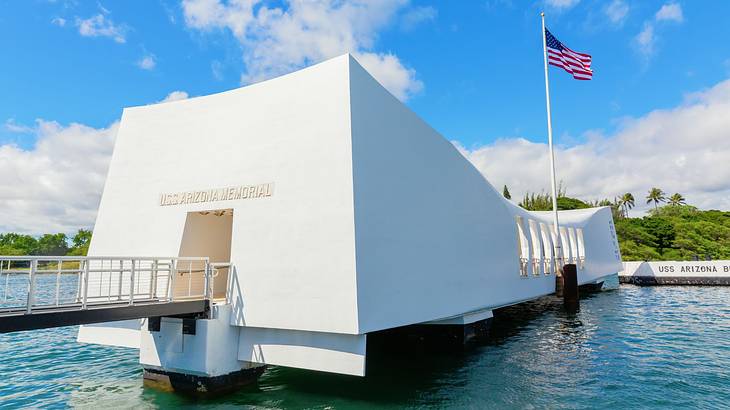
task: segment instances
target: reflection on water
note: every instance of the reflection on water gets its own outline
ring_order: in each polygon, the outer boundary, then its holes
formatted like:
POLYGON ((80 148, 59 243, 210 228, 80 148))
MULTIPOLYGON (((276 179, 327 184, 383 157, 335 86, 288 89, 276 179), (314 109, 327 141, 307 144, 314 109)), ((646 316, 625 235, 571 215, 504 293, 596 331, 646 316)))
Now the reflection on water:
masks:
POLYGON ((580 312, 567 314, 555 297, 497 311, 489 340, 467 351, 441 354, 375 355, 368 358, 368 377, 363 378, 276 367, 269 368, 257 385, 220 399, 196 401, 142 387, 137 351, 75 343, 75 327, 0 336, 0 406, 161 408, 165 407, 340 408, 391 408, 414 407, 465 408, 600 408, 727 407, 730 402, 730 329, 730 287, 666 287, 644 288, 622 285, 618 290, 603 292, 582 298, 580 312))

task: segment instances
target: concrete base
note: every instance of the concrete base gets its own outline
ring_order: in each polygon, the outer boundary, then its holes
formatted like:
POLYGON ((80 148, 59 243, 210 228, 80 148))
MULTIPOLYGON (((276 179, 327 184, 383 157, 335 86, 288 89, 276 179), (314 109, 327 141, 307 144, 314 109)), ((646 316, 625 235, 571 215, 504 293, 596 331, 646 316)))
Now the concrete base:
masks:
POLYGON ((582 293, 587 292, 585 293, 594 292, 600 292, 602 289, 604 281, 600 281, 602 282, 587 284, 581 285, 578 287, 580 292, 582 293))
POLYGON ((412 352, 416 351, 437 352, 460 350, 474 342, 487 339, 493 318, 489 317, 469 324, 418 324, 369 333, 367 347, 369 352, 375 350, 389 352, 398 352, 403 351, 412 352))
POLYGON ((642 286, 667 285, 685 285, 708 286, 730 286, 730 277, 726 276, 708 276, 704 277, 698 276, 687 277, 671 276, 623 276, 619 275, 619 282, 621 283, 632 284, 642 286))
POLYGON ((147 368, 144 369, 143 378, 144 386, 159 389, 165 391, 173 391, 180 394, 198 396, 207 396, 224 394, 229 393, 247 385, 255 383, 266 367, 264 366, 245 369, 220 376, 210 377, 179 373, 147 368))
MULTIPOLYGON (((578 287, 580 294, 588 293, 601 292, 604 282, 600 281, 601 282, 579 285, 578 287)), ((564 295, 564 277, 560 276, 556 278, 556 289, 555 296, 562 298, 564 295)))

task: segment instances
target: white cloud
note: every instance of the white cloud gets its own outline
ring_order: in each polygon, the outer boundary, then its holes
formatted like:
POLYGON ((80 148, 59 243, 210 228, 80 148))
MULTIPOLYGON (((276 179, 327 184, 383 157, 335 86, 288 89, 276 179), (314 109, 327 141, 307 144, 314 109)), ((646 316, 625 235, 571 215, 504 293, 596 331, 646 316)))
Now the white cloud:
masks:
POLYGON ((408 31, 413 29, 420 24, 426 22, 435 20, 439 12, 432 6, 421 6, 419 7, 415 7, 405 12, 402 18, 401 26, 404 30, 408 31))
POLYGON ((66 23, 66 21, 65 19, 60 17, 56 17, 51 20, 51 23, 60 27, 64 27, 66 23))
MULTIPOLYGON (((730 210, 730 140, 727 136, 730 122, 730 80, 726 80, 708 90, 690 95, 683 104, 668 110, 656 110, 639 118, 624 120, 619 131, 607 137, 599 133, 589 133, 587 142, 569 147, 556 148, 557 178, 563 180, 569 195, 588 200, 616 197, 625 192, 632 192, 636 198, 638 211, 647 209, 644 198, 651 187, 659 187, 669 194, 676 192, 682 193, 690 203, 701 208, 730 210)), ((545 143, 530 142, 521 138, 501 140, 486 146, 469 149, 457 146, 494 186, 508 185, 515 199, 519 199, 527 191, 550 192, 548 151, 545 143)))
POLYGON ((176 24, 177 20, 176 15, 176 10, 169 6, 166 2, 162 1, 161 4, 167 16, 170 23, 172 24, 176 24))
POLYGON ((628 14, 629 10, 629 6, 625 1, 621 0, 613 0, 605 7, 604 11, 606 15, 613 24, 618 25, 623 24, 628 14))
MULTIPOLYGON (((14 232, 36 234, 56 232, 73 233, 79 229, 93 227, 119 124, 117 120, 106 128, 96 128, 76 123, 66 125, 40 119, 32 127, 16 123, 13 119, 8 119, 3 126, 11 132, 35 134, 36 142, 32 148, 24 149, 12 143, 0 144, 0 232, 14 232)), ((185 91, 172 91, 161 102, 178 101, 189 97, 185 91)))
POLYGON ((654 25, 651 23, 645 23, 642 30, 634 39, 635 46, 640 55, 646 59, 650 58, 653 54, 655 49, 655 45, 656 39, 654 32, 654 25))
POLYGON ((224 79, 224 66, 220 61, 216 60, 215 60, 211 62, 211 71, 214 79, 221 81, 224 79))
POLYGON ((137 66, 142 69, 147 70, 152 70, 155 68, 156 64, 156 59, 154 55, 150 54, 145 56, 137 62, 137 66))
POLYGON ((354 56, 363 67, 387 89, 397 97, 402 100, 406 100, 410 95, 418 94, 423 88, 423 83, 417 79, 415 70, 404 67, 400 61, 395 55, 389 54, 365 53, 357 53, 354 56))
POLYGON ((546 7, 547 6, 555 9, 564 10, 571 8, 578 4, 580 0, 545 0, 546 7))
POLYGON ((256 0, 231 0, 227 3, 223 3, 218 0, 183 0, 182 4, 183 8, 186 26, 206 31, 214 29, 229 28, 237 37, 242 38, 245 36, 245 29, 254 18, 253 9, 256 0))
POLYGON ((681 22, 684 20, 682 11, 681 6, 677 3, 668 3, 663 5, 655 15, 655 19, 658 21, 666 21, 681 22))
POLYGON ((82 36, 93 37, 107 37, 111 38, 118 43, 126 43, 126 28, 121 25, 115 25, 112 20, 101 14, 96 15, 86 19, 81 19, 77 17, 75 23, 79 30, 79 32, 82 36))
POLYGON ((646 64, 655 51, 657 41, 656 28, 664 21, 682 23, 683 17, 681 6, 676 3, 666 3, 655 13, 653 20, 647 20, 644 24, 642 31, 634 37, 634 44, 637 51, 644 59, 646 64))
POLYGON ((4 127, 7 130, 14 133, 30 133, 34 131, 34 128, 21 124, 19 124, 12 118, 6 120, 4 127))
POLYGON ((72 233, 80 228, 88 228, 93 226, 118 126, 116 122, 105 128, 97 129, 80 124, 61 125, 53 121, 38 120, 32 131, 36 134, 37 142, 32 149, 23 149, 13 144, 0 145, 0 210, 0 232, 10 231, 35 234, 54 232, 72 233))
POLYGON ((416 79, 414 70, 407 68, 393 53, 380 53, 373 49, 379 31, 391 21, 399 10, 407 6, 407 0, 319 0, 313 1, 291 0, 285 1, 286 8, 275 7, 259 0, 183 0, 183 12, 187 26, 201 31, 228 30, 237 38, 243 48, 243 59, 246 69, 241 78, 244 84, 268 79, 350 51, 359 58, 392 93, 402 99, 406 99, 422 88, 422 84, 416 79))
POLYGON ((111 13, 108 9, 106 9, 98 0, 97 2, 97 6, 102 13, 107 15, 111 13))
POLYGON ((164 99, 158 102, 159 103, 163 103, 182 100, 189 98, 188 92, 176 90, 178 91, 173 91, 167 95, 164 99))

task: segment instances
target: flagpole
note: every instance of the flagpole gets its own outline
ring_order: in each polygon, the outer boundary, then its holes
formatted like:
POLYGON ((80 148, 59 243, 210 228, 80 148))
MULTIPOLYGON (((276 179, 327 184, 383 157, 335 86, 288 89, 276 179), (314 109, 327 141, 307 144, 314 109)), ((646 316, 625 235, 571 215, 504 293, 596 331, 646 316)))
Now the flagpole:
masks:
POLYGON ((546 41, 544 12, 541 12, 542 28, 543 50, 545 78, 546 101, 547 111, 548 141, 550 156, 551 184, 553 212, 554 228, 556 239, 555 247, 556 251, 555 259, 562 260, 561 237, 560 239, 559 221, 557 207, 557 195, 556 176, 552 132, 551 111, 549 85, 548 72, 548 63, 546 41))

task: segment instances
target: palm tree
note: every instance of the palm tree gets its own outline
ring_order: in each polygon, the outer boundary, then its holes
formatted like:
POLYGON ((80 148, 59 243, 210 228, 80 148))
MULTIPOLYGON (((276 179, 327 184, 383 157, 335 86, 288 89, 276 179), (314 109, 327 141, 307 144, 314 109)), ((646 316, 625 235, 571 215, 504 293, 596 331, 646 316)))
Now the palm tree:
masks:
POLYGON ((647 198, 647 204, 654 202, 655 210, 657 210, 658 204, 658 203, 667 201, 664 195, 664 193, 661 189, 654 187, 649 191, 649 192, 646 198, 647 198))
POLYGON ((673 206, 685 205, 686 201, 684 197, 680 194, 678 193, 674 193, 668 200, 669 204, 673 206))
POLYGON ((630 193, 626 193, 621 196, 617 202, 618 202, 619 206, 623 209, 625 218, 626 217, 628 217, 628 210, 632 209, 635 205, 635 200, 632 194, 630 193))

